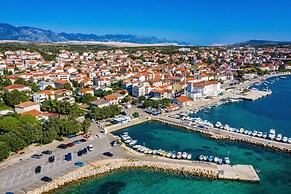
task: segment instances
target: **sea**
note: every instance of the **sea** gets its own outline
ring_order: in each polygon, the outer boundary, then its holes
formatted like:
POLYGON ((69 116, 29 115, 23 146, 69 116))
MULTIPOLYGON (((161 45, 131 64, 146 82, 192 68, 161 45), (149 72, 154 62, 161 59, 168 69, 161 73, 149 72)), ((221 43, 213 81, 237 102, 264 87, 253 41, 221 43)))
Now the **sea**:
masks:
MULTIPOLYGON (((160 193, 188 193, 198 193, 215 194, 219 193, 232 194, 251 194, 255 193, 274 194, 291 194, 291 155, 244 143, 221 140, 213 140, 206 136, 190 131, 176 127, 167 125, 157 122, 146 122, 114 133, 115 135, 119 135, 124 132, 127 131, 132 138, 138 140, 138 144, 144 145, 152 149, 163 149, 167 151, 185 151, 192 154, 192 159, 195 160, 200 155, 211 155, 221 157, 229 156, 232 164, 246 164, 251 165, 261 170, 258 174, 261 180, 260 183, 251 183, 223 180, 210 180, 203 178, 158 172, 147 170, 129 170, 119 171, 100 177, 89 179, 76 183, 68 185, 61 189, 54 192, 56 194, 69 194, 124 193, 160 193)), ((291 113, 290 107, 291 87, 291 75, 285 79, 281 79, 268 86, 273 91, 272 95, 252 102, 247 101, 219 106, 211 109, 211 114, 197 113, 198 116, 213 122, 219 121, 234 127, 243 127, 247 129, 255 129, 264 131, 273 128, 287 136, 291 137, 290 127, 291 113)))

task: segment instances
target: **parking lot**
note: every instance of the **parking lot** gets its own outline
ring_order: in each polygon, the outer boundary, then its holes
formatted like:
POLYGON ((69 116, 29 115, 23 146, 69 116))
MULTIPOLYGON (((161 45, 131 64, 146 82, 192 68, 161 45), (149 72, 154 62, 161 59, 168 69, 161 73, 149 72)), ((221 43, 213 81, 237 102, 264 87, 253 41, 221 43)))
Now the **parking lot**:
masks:
POLYGON ((78 161, 81 161, 86 164, 104 158, 102 154, 104 152, 111 150, 110 142, 112 139, 103 135, 103 137, 99 138, 95 135, 92 140, 86 142, 82 142, 72 147, 68 147, 67 149, 62 149, 56 148, 52 150, 52 155, 56 156, 55 157, 55 161, 49 164, 48 159, 50 155, 43 155, 42 159, 30 158, 26 159, 19 162, 11 165, 5 168, 0 169, 0 193, 4 193, 8 191, 12 191, 15 193, 24 193, 44 183, 40 180, 43 176, 47 176, 53 179, 60 176, 68 173, 79 167, 75 166, 74 163, 78 161), (94 149, 86 154, 81 156, 77 156, 77 152, 82 149, 92 144, 94 149), (68 153, 72 153, 72 161, 66 161, 64 156, 68 153), (35 169, 37 166, 41 166, 41 172, 38 174, 35 173, 35 169))

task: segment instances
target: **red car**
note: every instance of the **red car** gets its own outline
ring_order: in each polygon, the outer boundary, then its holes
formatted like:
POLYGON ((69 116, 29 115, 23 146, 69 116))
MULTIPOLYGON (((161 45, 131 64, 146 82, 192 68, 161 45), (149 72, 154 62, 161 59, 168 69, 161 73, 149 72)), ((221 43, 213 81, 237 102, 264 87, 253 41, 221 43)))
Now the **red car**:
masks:
POLYGON ((69 147, 73 147, 73 142, 72 144, 71 142, 66 145, 69 147))

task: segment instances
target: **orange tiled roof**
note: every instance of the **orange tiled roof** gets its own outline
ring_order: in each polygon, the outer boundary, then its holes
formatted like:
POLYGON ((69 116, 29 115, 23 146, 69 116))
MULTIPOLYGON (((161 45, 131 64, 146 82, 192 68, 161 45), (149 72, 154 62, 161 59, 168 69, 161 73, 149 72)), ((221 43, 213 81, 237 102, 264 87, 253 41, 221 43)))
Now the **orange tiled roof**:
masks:
POLYGON ((112 94, 110 95, 108 95, 104 97, 106 100, 107 101, 114 100, 112 99, 117 99, 118 97, 116 95, 112 94))
POLYGON ((36 117, 41 115, 41 112, 34 109, 26 112, 21 113, 21 115, 27 115, 28 114, 33 116, 36 117))
POLYGON ((184 96, 179 96, 181 97, 178 97, 175 99, 183 103, 185 102, 192 101, 190 99, 184 96))

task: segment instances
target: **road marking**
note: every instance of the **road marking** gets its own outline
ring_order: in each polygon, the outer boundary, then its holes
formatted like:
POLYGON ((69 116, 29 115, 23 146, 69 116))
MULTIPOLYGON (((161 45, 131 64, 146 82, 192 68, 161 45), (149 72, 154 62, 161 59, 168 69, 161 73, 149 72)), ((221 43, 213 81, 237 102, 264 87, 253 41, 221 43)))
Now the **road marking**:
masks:
POLYGON ((2 186, 4 186, 9 176, 8 174, 6 178, 5 180, 6 181, 4 181, 2 186))
POLYGON ((23 169, 22 171, 17 182, 18 183, 19 183, 24 171, 23 169))
POLYGON ((26 176, 28 176, 30 172, 31 168, 31 166, 28 171, 26 176))
POLYGON ((10 184, 8 185, 12 185, 13 182, 17 173, 14 173, 14 175, 12 179, 10 184))

